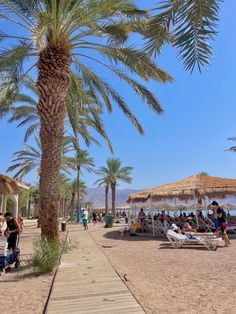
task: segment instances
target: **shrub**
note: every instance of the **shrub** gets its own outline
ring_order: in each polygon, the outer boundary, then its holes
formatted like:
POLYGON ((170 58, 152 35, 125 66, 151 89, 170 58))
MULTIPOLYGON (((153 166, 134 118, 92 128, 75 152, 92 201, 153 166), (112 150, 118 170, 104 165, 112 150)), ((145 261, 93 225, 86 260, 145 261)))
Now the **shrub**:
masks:
POLYGON ((61 255, 71 250, 72 248, 70 241, 67 241, 63 240, 50 242, 45 238, 40 238, 34 242, 34 251, 35 253, 31 262, 31 266, 35 269, 41 272, 45 273, 52 272, 54 268, 57 264, 61 255))

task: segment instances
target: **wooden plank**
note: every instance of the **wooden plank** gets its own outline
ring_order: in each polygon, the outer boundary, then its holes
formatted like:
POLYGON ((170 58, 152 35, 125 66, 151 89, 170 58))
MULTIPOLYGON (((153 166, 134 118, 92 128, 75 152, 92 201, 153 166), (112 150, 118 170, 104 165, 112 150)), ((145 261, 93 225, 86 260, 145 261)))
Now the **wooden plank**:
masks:
POLYGON ((60 314, 71 313, 88 314, 92 313, 105 314, 138 314, 145 313, 125 284, 117 274, 104 255, 96 246, 94 242, 91 238, 88 232, 78 232, 80 239, 79 246, 70 253, 63 256, 62 261, 57 274, 49 301, 47 312, 49 314, 60 314))

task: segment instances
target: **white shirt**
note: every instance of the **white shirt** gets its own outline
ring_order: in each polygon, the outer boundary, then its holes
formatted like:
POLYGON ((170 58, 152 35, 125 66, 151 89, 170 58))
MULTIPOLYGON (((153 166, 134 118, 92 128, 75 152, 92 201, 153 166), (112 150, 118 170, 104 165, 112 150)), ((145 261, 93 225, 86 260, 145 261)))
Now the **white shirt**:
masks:
POLYGON ((0 256, 7 256, 7 247, 8 245, 7 240, 5 236, 0 236, 0 256))
POLYGON ((83 218, 87 220, 88 218, 88 211, 86 210, 84 210, 83 214, 83 218))

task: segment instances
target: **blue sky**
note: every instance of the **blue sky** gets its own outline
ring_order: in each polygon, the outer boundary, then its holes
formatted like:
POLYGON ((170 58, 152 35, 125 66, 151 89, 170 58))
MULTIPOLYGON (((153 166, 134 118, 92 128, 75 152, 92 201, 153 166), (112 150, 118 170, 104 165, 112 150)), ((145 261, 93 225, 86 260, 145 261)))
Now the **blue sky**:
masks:
MULTIPOLYGON (((236 1, 226 1, 222 7, 220 18, 219 34, 213 45, 215 54, 212 59, 212 65, 201 75, 196 72, 192 75, 184 70, 182 63, 176 58, 176 51, 172 48, 166 47, 157 61, 159 65, 169 72, 175 79, 175 83, 166 85, 151 83, 147 85, 160 99, 165 111, 162 115, 157 116, 129 90, 123 90, 122 85, 120 88, 145 129, 145 137, 140 136, 120 110, 116 109, 112 115, 105 114, 104 118, 106 129, 112 141, 117 157, 121 158, 124 165, 134 166, 132 185, 120 184, 120 188, 131 188, 140 189, 162 184, 189 176, 204 170, 211 175, 236 178, 236 154, 224 151, 232 144, 227 138, 236 135, 236 90, 235 86, 236 60, 235 22, 236 18, 236 1)), ((16 128, 14 124, 8 125, 6 119, 0 122, 0 173, 5 173, 14 152, 23 148, 24 129, 16 128)), ((103 165, 110 154, 106 146, 103 142, 102 148, 94 146, 88 148, 98 167, 103 165)), ((90 187, 96 179, 95 175, 84 173, 83 178, 90 187)), ((155 1, 136 0, 140 7, 152 7, 155 1)), ((31 182, 36 182, 36 174, 34 173, 25 178, 31 182)), ((113 77, 109 76, 107 80, 113 81, 113 77)))

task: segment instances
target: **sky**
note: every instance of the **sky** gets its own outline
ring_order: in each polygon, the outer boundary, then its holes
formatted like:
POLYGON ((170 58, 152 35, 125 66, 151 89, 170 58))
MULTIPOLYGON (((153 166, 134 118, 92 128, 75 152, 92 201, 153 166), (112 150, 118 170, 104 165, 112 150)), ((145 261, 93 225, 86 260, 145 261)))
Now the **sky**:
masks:
MULTIPOLYGON (((175 49, 168 47, 164 48, 161 56, 157 58, 157 63, 175 78, 175 83, 163 85, 154 81, 146 85, 155 93, 160 100, 164 109, 164 113, 160 115, 154 113, 134 95, 132 91, 117 83, 112 76, 106 77, 108 81, 116 86, 117 90, 122 92, 131 108, 142 123, 145 131, 145 136, 140 136, 133 126, 120 110, 116 108, 112 114, 105 113, 104 118, 105 127, 114 147, 116 157, 121 158, 123 166, 130 166, 134 167, 132 174, 133 180, 131 185, 120 183, 119 189, 128 188, 141 189, 168 183, 204 171, 213 176, 236 178, 236 153, 225 151, 234 143, 226 139, 236 135, 236 78, 236 40, 235 36, 236 2, 231 0, 223 3, 220 15, 219 33, 216 39, 212 44, 214 48, 214 54, 211 65, 201 74, 195 71, 192 75, 184 70, 183 65, 177 58, 175 49)), ((16 124, 8 124, 6 117, 0 124, 0 173, 5 173, 11 163, 13 152, 23 149, 24 128, 16 128, 16 124)), ((101 138, 102 147, 93 146, 89 147, 89 153, 94 158, 97 168, 104 165, 107 158, 112 156, 101 138)), ((95 175, 84 172, 83 179, 89 187, 93 187, 93 182, 97 179, 95 175)), ((141 8, 153 7, 156 1, 148 0, 137 0, 136 2, 141 8)), ((38 179, 35 172, 26 177, 25 181, 33 183, 38 179)), ((5 25, 5 31, 12 32, 11 26, 5 25)))

